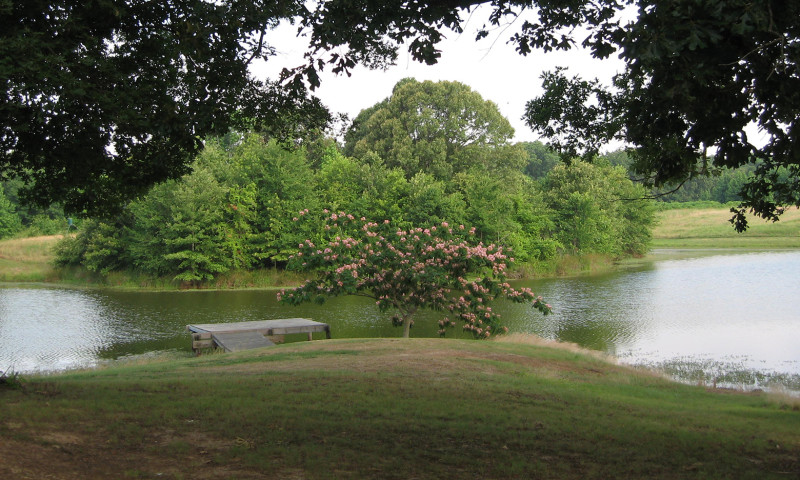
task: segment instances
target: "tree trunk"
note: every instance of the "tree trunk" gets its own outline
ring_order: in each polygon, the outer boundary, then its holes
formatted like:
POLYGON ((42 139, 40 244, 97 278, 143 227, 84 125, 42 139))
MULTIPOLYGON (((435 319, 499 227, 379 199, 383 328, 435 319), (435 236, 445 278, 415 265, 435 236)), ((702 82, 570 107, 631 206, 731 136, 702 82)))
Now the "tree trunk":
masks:
POLYGON ((403 338, 409 338, 410 336, 410 331, 411 319, 410 314, 409 316, 405 316, 403 322, 403 338))

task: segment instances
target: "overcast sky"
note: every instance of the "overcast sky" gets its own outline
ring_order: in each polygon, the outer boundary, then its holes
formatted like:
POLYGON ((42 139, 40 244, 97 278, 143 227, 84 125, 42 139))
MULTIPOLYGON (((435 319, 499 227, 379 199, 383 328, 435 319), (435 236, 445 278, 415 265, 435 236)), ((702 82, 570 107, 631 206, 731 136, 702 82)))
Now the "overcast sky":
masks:
MULTIPOLYGON (((512 45, 505 42, 515 30, 514 26, 504 32, 495 32, 479 42, 474 41, 476 30, 483 25, 480 11, 473 15, 462 34, 449 33, 447 39, 438 45, 443 54, 437 65, 429 66, 415 62, 402 46, 397 65, 386 71, 377 71, 359 67, 354 69, 351 77, 325 72, 321 77, 321 86, 315 93, 332 111, 347 113, 352 119, 362 110, 388 97, 397 81, 408 76, 418 80, 457 81, 468 85, 485 99, 493 101, 515 129, 515 141, 526 141, 539 139, 521 119, 526 102, 542 93, 540 74, 561 65, 569 67, 568 74, 579 74, 585 78, 599 78, 606 81, 623 68, 622 62, 615 58, 602 61, 594 60, 587 52, 549 53, 534 52, 526 57, 517 54, 512 45)), ((297 66, 303 63, 302 57, 307 44, 303 38, 296 38, 296 27, 285 25, 272 32, 269 41, 278 51, 278 55, 254 69, 257 75, 275 78, 282 68, 297 66)))

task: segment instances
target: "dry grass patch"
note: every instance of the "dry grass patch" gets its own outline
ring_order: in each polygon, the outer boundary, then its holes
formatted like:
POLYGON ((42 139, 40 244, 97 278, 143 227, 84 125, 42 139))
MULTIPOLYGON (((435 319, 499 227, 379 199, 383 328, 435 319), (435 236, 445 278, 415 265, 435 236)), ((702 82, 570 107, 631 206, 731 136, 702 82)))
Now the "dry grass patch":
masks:
POLYGON ((800 210, 793 208, 787 209, 778 222, 769 222, 754 216, 748 217, 749 227, 747 231, 740 234, 736 232, 728 221, 732 214, 727 208, 714 208, 710 209, 681 209, 662 211, 657 214, 658 223, 653 232, 654 246, 660 247, 709 248, 800 248, 800 210))
POLYGON ((584 348, 575 343, 546 339, 537 335, 526 333, 513 333, 496 337, 492 340, 501 343, 506 343, 528 345, 558 349, 590 356, 616 364, 617 361, 615 357, 604 352, 584 348))
POLYGON ((4 240, 0 241, 0 281, 9 282, 42 282, 54 280, 55 276, 51 263, 53 258, 53 248, 62 237, 60 234, 52 236, 46 236, 4 240))
POLYGON ((44 236, 15 239, 11 239, 0 241, 0 258, 10 260, 21 262, 29 262, 48 263, 53 259, 52 249, 59 240, 63 238, 63 235, 54 235, 52 236, 44 236))

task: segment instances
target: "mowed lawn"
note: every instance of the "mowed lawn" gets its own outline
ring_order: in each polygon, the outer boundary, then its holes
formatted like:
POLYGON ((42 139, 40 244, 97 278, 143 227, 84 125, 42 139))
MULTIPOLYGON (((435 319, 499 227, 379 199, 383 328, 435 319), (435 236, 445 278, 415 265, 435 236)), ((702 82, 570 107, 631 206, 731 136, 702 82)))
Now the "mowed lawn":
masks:
POLYGON ((62 375, 25 378, 0 384, 0 478, 31 479, 498 479, 771 479, 799 478, 800 472, 800 413, 797 399, 682 385, 578 351, 537 345, 527 337, 511 337, 504 342, 437 339, 360 339, 305 342, 237 353, 177 359, 62 375))
POLYGON ((700 209, 684 209, 668 210, 657 213, 658 224, 653 231, 653 247, 662 248, 800 248, 800 210, 793 207, 786 210, 778 222, 767 222, 757 217, 748 216, 749 229, 739 235, 728 221, 733 214, 726 208, 700 209))

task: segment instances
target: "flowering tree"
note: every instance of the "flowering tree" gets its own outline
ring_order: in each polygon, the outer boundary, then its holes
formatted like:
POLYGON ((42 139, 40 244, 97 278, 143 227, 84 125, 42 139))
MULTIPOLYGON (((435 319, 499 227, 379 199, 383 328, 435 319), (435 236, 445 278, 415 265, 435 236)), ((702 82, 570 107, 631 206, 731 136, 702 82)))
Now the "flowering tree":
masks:
MULTIPOLYGON (((394 311, 393 324, 403 327, 403 337, 408 338, 414 315, 421 307, 447 312, 439 322, 441 336, 459 320, 463 321, 463 329, 472 332, 475 338, 486 338, 508 330, 500 324, 500 316, 489 306, 496 297, 505 297, 517 302, 529 302, 545 315, 552 309, 528 288, 514 289, 506 281, 506 271, 513 260, 500 245, 485 245, 477 241, 474 228, 468 230, 462 224, 452 228, 447 222, 427 228, 404 229, 395 227, 387 220, 377 223, 340 212, 332 213, 325 210, 324 228, 329 238, 324 245, 315 245, 310 239, 298 245, 299 252, 291 258, 292 265, 301 269, 315 271, 317 277, 294 289, 278 292, 278 299, 284 303, 295 305, 308 301, 324 302, 328 296, 358 295, 372 297, 381 312, 394 311)), ((303 221, 311 215, 304 209, 295 220, 303 221)))

